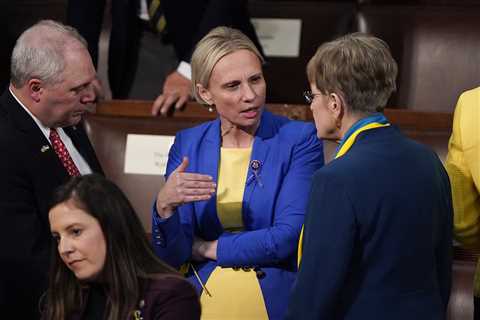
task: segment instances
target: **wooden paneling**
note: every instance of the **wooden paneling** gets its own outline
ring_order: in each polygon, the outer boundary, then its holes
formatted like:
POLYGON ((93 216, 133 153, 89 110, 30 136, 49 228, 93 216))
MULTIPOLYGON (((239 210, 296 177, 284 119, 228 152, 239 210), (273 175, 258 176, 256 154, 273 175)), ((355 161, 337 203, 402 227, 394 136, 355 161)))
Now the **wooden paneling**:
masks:
POLYGON ((315 1, 307 2, 293 1, 259 1, 250 3, 250 13, 252 18, 272 18, 295 19, 301 20, 301 32, 300 53, 299 57, 267 57, 267 64, 264 70, 268 88, 267 102, 274 103, 286 102, 291 103, 303 103, 303 91, 309 88, 305 70, 307 62, 313 55, 320 44, 333 39, 340 35, 350 32, 354 17, 355 4, 347 2, 323 2, 315 1))
POLYGON ((399 65, 399 76, 397 80, 398 90, 391 98, 387 106, 401 106, 415 110, 442 112, 452 112, 459 94, 480 84, 480 17, 480 10, 476 8, 457 6, 407 6, 365 5, 360 7, 357 17, 359 30, 371 33, 385 40, 390 46, 394 57, 399 65))

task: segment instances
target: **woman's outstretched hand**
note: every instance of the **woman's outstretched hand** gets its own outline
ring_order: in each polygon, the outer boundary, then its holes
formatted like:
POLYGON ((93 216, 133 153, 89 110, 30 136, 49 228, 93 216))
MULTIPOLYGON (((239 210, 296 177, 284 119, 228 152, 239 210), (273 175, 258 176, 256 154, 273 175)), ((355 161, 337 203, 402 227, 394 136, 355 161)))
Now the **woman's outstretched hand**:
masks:
POLYGON ((181 164, 173 171, 158 194, 156 203, 157 211, 160 217, 165 219, 170 217, 173 213, 176 207, 183 204, 195 201, 209 200, 215 191, 216 187, 216 184, 211 176, 203 174, 185 172, 189 162, 187 157, 183 157, 181 164))

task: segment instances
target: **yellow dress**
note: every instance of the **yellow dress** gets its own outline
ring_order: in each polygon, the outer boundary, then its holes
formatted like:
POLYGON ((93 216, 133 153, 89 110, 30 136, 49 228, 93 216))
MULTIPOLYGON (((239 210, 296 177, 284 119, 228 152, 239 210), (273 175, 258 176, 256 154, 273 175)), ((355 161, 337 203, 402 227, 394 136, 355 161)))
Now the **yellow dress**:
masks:
MULTIPOLYGON (((204 290, 200 298, 202 307, 202 320, 259 319, 268 319, 267 313, 259 282, 254 271, 250 270, 216 267, 210 276, 205 285, 211 295, 210 297, 204 290)), ((251 148, 238 149, 234 148, 221 148, 217 192, 217 213, 220 221, 225 231, 234 232, 239 232, 243 231, 242 210, 243 195, 251 152, 251 148)))

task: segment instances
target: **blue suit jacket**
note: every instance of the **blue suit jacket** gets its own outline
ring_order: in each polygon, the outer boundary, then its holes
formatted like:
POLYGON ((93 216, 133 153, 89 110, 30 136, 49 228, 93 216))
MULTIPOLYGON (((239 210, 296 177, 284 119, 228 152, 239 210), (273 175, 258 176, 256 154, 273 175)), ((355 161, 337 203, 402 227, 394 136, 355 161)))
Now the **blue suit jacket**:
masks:
POLYGON ((396 128, 386 127, 362 132, 352 147, 345 155, 331 162, 315 174, 306 217, 302 259, 296 283, 293 288, 287 319, 444 319, 451 287, 452 210, 449 180, 439 159, 431 150, 403 136, 396 128))
MULTIPOLYGON (((242 212, 245 232, 237 233, 229 233, 224 231, 217 217, 215 196, 210 200, 186 204, 177 208, 177 212, 168 220, 159 220, 154 209, 153 218, 153 230, 154 248, 157 254, 166 261, 177 267, 190 260, 193 237, 197 236, 207 240, 218 240, 217 261, 211 261, 195 266, 204 284, 207 280, 210 274, 216 266, 230 267, 239 266, 259 267, 266 273, 260 282, 270 319, 279 319, 283 318, 290 289, 296 273, 296 250, 300 229, 303 224, 308 192, 313 174, 323 163, 323 149, 312 124, 294 121, 264 111, 261 121, 254 140, 251 159, 261 161, 257 179, 249 167, 245 189, 242 212)), ((211 175, 217 181, 221 142, 220 133, 219 119, 179 132, 170 151, 167 169, 167 176, 181 163, 183 155, 189 157, 188 171, 211 175)), ((200 286, 195 278, 191 278, 193 284, 200 290, 200 286)))

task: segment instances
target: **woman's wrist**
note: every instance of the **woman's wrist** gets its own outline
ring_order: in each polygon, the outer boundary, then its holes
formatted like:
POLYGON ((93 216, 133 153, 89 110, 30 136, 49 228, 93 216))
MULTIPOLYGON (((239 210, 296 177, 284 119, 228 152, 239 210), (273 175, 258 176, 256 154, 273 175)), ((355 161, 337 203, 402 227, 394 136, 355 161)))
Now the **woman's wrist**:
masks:
POLYGON ((192 256, 195 261, 204 261, 205 259, 216 260, 217 258, 217 244, 218 240, 210 241, 205 241, 199 238, 195 238, 192 248, 192 256))
POLYGON ((203 254, 207 259, 216 260, 217 258, 217 246, 218 240, 213 240, 215 241, 207 241, 204 243, 203 254))
POLYGON ((157 199, 156 203, 156 207, 158 215, 163 219, 167 219, 172 216, 174 212, 176 207, 172 205, 168 204, 157 199))

